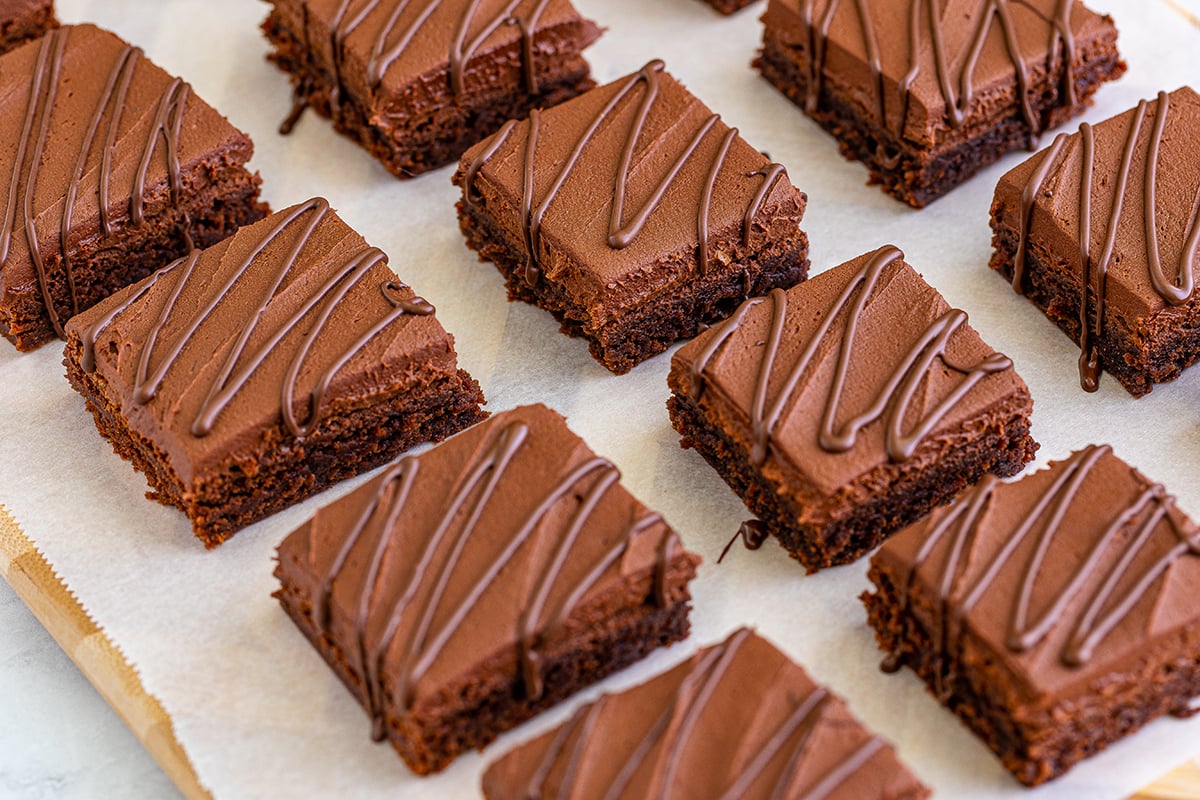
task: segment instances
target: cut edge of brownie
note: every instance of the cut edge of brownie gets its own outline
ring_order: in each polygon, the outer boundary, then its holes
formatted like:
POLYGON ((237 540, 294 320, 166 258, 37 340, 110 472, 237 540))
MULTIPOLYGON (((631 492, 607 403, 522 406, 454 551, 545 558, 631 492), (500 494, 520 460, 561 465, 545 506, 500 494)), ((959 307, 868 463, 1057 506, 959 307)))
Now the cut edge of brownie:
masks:
POLYGON ((58 27, 60 23, 56 16, 53 0, 43 0, 45 1, 31 6, 27 13, 4 21, 0 26, 0 54, 10 51, 29 41, 39 38, 48 31, 58 27))
POLYGON ((117 455, 129 461, 148 478, 150 499, 179 508, 191 521, 194 534, 211 550, 241 529, 321 491, 335 483, 379 466, 419 443, 442 440, 488 416, 480 407, 485 400, 477 382, 465 371, 439 376, 420 389, 405 384, 392 389, 370 406, 346 409, 333 402, 319 424, 302 443, 287 444, 294 438, 281 421, 263 432, 250 451, 240 451, 217 468, 201 475, 188 487, 170 467, 168 457, 156 444, 130 428, 118 404, 113 403, 103 375, 81 369, 82 346, 77 334, 72 333, 64 357, 69 382, 84 398, 102 436, 109 441, 117 455))

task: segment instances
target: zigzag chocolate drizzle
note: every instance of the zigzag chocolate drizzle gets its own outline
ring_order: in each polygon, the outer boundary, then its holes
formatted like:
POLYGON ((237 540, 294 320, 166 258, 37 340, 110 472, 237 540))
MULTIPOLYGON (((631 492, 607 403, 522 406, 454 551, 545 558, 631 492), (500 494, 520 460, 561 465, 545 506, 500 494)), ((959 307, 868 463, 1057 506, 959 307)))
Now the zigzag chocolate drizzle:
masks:
POLYGON ((746 301, 733 316, 716 326, 711 339, 691 364, 692 400, 697 400, 707 384, 704 373, 709 362, 741 326, 749 309, 766 301, 772 304, 772 320, 769 335, 759 362, 750 417, 753 440, 751 460, 759 465, 765 460, 773 430, 787 412, 797 385, 839 317, 844 317, 838 363, 822 415, 819 444, 824 451, 838 454, 852 449, 862 428, 882 418, 886 426, 886 447, 889 458, 896 462, 909 458, 942 418, 986 375, 1011 369, 1011 360, 996 352, 974 365, 962 368, 947 362, 945 352, 951 337, 966 321, 966 313, 953 308, 932 322, 896 367, 870 407, 835 429, 835 418, 840 407, 858 330, 859 320, 885 268, 904 257, 899 249, 888 244, 873 253, 848 283, 835 303, 826 313, 814 335, 792 365, 781 390, 769 405, 767 393, 770 380, 777 368, 778 353, 784 338, 788 302, 786 292, 775 288, 768 297, 746 301), (920 383, 938 357, 948 367, 965 375, 964 379, 908 432, 901 430, 905 416, 920 383))
MULTIPOLYGON (((59 89, 62 64, 71 28, 53 29, 42 39, 30 85, 30 93, 9 186, 0 237, 0 269, 7 264, 18 203, 22 206, 22 222, 41 297, 55 334, 65 339, 64 316, 60 314, 50 289, 50 275, 38 239, 34 202, 59 89)), ((80 300, 68 249, 68 238, 79 190, 101 125, 106 127, 98 168, 98 203, 102 236, 111 236, 113 227, 109 215, 109 191, 114 168, 113 155, 130 85, 143 53, 127 44, 115 60, 91 118, 86 122, 86 131, 63 195, 63 210, 59 226, 59 249, 70 302, 68 317, 79 313, 80 300)), ((182 121, 190 89, 187 84, 175 78, 162 93, 130 190, 129 220, 134 227, 143 224, 143 197, 148 170, 161 136, 165 152, 171 200, 177 206, 181 181, 178 150, 182 121)), ((190 249, 192 243, 187 219, 181 229, 190 249)))
POLYGON ((978 542, 978 530, 1000 483, 991 475, 940 517, 920 549, 907 575, 898 584, 900 606, 908 606, 916 573, 947 535, 952 541, 934 588, 939 601, 933 647, 945 655, 945 663, 955 663, 949 652, 958 639, 965 616, 974 608, 1035 528, 1040 528, 1035 546, 1024 565, 1006 628, 1005 645, 1011 652, 1022 653, 1040 646, 1052 631, 1066 624, 1072 629, 1058 656, 1063 665, 1076 668, 1088 662, 1107 636, 1126 618, 1176 560, 1186 555, 1200 556, 1200 531, 1183 529, 1172 515, 1174 500, 1160 484, 1150 485, 1131 498, 1094 541, 1065 584, 1058 588, 1038 617, 1031 615, 1032 600, 1046 555, 1069 516, 1070 509, 1098 463, 1112 453, 1109 446, 1091 446, 1073 455, 1067 466, 1045 490, 980 574, 967 581, 967 571, 979 561, 973 554, 978 542), (1165 525, 1177 543, 1139 574, 1131 573, 1133 562, 1165 525), (1083 603, 1069 617, 1066 608, 1090 582, 1095 584, 1083 603), (1100 562, 1115 545, 1122 551, 1101 575, 1100 562), (1117 540, 1121 532, 1133 529, 1127 544, 1117 540), (1129 584, 1123 594, 1116 591, 1123 581, 1129 584))
MULTIPOLYGON (((365 685, 374 738, 381 741, 387 729, 382 672, 388 654, 400 654, 400 668, 389 688, 401 713, 407 713, 414 702, 412 687, 433 664, 459 626, 499 574, 535 534, 551 511, 569 498, 577 504, 546 562, 528 567, 531 574, 538 575, 516 625, 519 658, 525 693, 530 700, 540 698, 544 689, 539 664, 537 630, 546 622, 561 624, 606 571, 619 560, 636 534, 663 520, 651 511, 633 522, 627 532, 555 608, 546 606, 550 591, 556 585, 579 535, 601 500, 619 479, 619 471, 609 461, 595 456, 575 466, 550 489, 481 576, 473 576, 470 590, 457 605, 447 609, 444 594, 456 575, 461 556, 475 534, 478 521, 489 503, 505 501, 494 493, 531 431, 520 419, 507 423, 461 472, 454 489, 447 493, 444 511, 404 579, 403 590, 388 608, 377 603, 381 564, 395 537, 391 534, 410 496, 421 463, 417 457, 404 457, 381 480, 379 487, 322 577, 314 608, 314 620, 320 632, 327 633, 331 622, 330 601, 334 585, 352 551, 372 532, 375 537, 370 563, 360 587, 354 621, 357 669, 365 685), (381 636, 368 642, 367 625, 373 616, 387 620, 381 636), (450 553, 435 567, 435 556, 447 542, 450 553), (401 637, 401 627, 407 618, 410 625, 401 637)), ((669 546, 658 550, 653 596, 664 604, 665 559, 671 558, 669 546)), ((663 538, 674 540, 676 534, 668 531, 663 538)), ((310 540, 310 564, 314 553, 310 540)))
MULTIPOLYGON (((1078 243, 1082 272, 1079 313, 1080 379, 1082 388, 1090 392, 1097 390, 1103 366, 1098 346, 1103 337, 1107 293, 1107 276, 1114 252, 1119 223, 1128 191, 1129 180, 1148 105, 1143 99, 1133 112, 1124 143, 1100 255, 1094 259, 1091 254, 1091 214, 1095 175, 1093 129, 1086 121, 1079 128, 1082 161, 1079 191, 1078 243), (1089 315, 1089 297, 1093 309, 1089 315)), ((1186 240, 1173 276, 1165 275, 1159 251, 1156 191, 1159 151, 1170 109, 1169 95, 1161 90, 1157 96, 1153 127, 1146 138, 1142 192, 1144 235, 1149 276, 1156 293, 1168 304, 1177 306, 1188 302, 1195 290, 1195 278, 1192 264, 1200 250, 1200 205, 1194 201, 1186 240)), ((1061 153, 1067 138, 1061 133, 1043 157, 1022 191, 1019 209, 1018 247, 1014 259, 1012 286, 1019 293, 1024 293, 1024 280, 1033 208, 1045 182, 1062 167, 1061 153)))
POLYGON ((297 439, 304 440, 321 417, 324 395, 337 372, 377 335, 404 315, 430 315, 435 309, 422 298, 401 299, 392 294, 401 287, 390 280, 381 284, 381 293, 395 308, 352 344, 321 374, 311 393, 311 408, 307 424, 296 419, 293 400, 299 373, 313 345, 327 325, 334 310, 366 275, 387 257, 378 248, 367 248, 339 265, 321 287, 314 291, 266 341, 247 354, 248 343, 268 305, 273 301, 300 254, 330 209, 327 201, 317 197, 281 215, 220 287, 208 293, 206 303, 187 317, 181 334, 163 345, 166 352, 158 366, 151 370, 151 361, 165 325, 173 315, 188 313, 177 309, 178 299, 191 278, 201 255, 199 250, 155 273, 141 289, 131 295, 82 333, 83 354, 80 365, 87 372, 95 370, 95 347, 101 332, 163 278, 179 271, 170 294, 140 349, 132 396, 136 404, 151 403, 180 354, 218 306, 224 302, 236 283, 257 264, 265 249, 303 216, 309 217, 283 260, 274 266, 273 276, 254 311, 246 318, 216 378, 207 387, 206 396, 190 429, 193 436, 202 437, 210 433, 223 411, 286 336, 294 331, 315 308, 316 316, 289 363, 289 369, 281 387, 281 411, 285 424, 297 439))
MULTIPOLYGON (((634 775, 657 748, 658 752, 649 781, 647 796, 671 797, 675 773, 681 768, 682 756, 696 730, 698 720, 722 686, 722 682, 751 632, 743 627, 725 641, 696 656, 693 668, 683 677, 665 708, 652 722, 620 768, 602 800, 615 800, 623 795, 634 775)), ((788 761, 771 797, 779 799, 796 796, 820 800, 844 783, 883 747, 882 741, 872 736, 851 754, 800 793, 791 783, 810 751, 809 744, 820 723, 830 694, 819 686, 805 696, 791 701, 795 706, 719 796, 719 800, 734 800, 744 796, 774 760, 785 755, 788 761)), ((566 758, 567 767, 558 783, 558 797, 567 796, 581 779, 579 767, 596 747, 604 748, 606 730, 596 724, 615 697, 606 694, 593 704, 581 708, 556 734, 525 787, 522 797, 546 797, 548 776, 555 765, 566 758)))
MULTIPOLYGON (((535 185, 535 163, 542 116, 538 110, 531 111, 523 164, 521 216, 527 256, 524 280, 534 286, 541 276, 539 244, 542 220, 565 182, 577 165, 584 149, 625 98, 631 96, 640 85, 644 88, 624 143, 614 181, 607 240, 609 247, 619 249, 629 246, 639 235, 649 217, 660 205, 669 187, 720 118, 716 113, 707 117, 652 190, 649 196, 627 221, 625 212, 626 186, 635 149, 643 134, 646 121, 659 93, 659 76, 665 67, 662 61, 654 60, 626 79, 616 93, 592 120, 578 140, 570 156, 564 161, 539 202, 535 185)), ((697 221, 699 272, 706 275, 709 267, 708 238, 708 215, 715 184, 737 132, 736 127, 725 133, 706 172, 697 221)), ((466 202, 477 204, 481 199, 475 189, 475 180, 484 163, 500 149, 519 123, 510 120, 496 134, 465 169, 463 185, 466 202)), ((765 178, 748 206, 743 221, 743 241, 749 245, 752 222, 775 181, 787 172, 782 165, 773 163, 750 176, 761 175, 765 178)))

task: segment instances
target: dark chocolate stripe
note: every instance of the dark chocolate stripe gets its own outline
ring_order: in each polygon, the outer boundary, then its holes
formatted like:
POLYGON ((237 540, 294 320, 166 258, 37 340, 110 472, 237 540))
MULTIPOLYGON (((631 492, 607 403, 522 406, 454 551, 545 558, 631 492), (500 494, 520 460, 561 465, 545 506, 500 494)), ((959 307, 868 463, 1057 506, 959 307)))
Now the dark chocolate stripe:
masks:
POLYGON ((791 747, 789 760, 780 780, 772 794, 772 799, 786 797, 789 780, 795 774, 807 751, 807 746, 820 719, 824 704, 828 698, 828 693, 825 689, 818 687, 799 702, 788 717, 780 725, 772 736, 724 793, 720 796, 719 800, 737 800, 743 796, 760 776, 773 759, 781 752, 788 741, 799 731, 801 736, 791 747))
MULTIPOLYGON (((973 386, 987 375, 1012 368, 1010 359, 996 352, 971 367, 960 368, 946 361, 945 352, 951 337, 966 323, 966 314, 954 308, 932 322, 900 361, 870 407, 835 430, 835 421, 849 371, 861 316, 885 268, 903 258, 901 250, 889 245, 876 250, 847 284, 837 301, 825 314, 817 330, 793 364, 772 404, 767 395, 782 341, 793 334, 785 330, 787 293, 775 288, 766 300, 772 304, 772 323, 758 367, 750 416, 753 441, 751 459, 758 464, 765 460, 774 428, 786 413, 797 385, 839 317, 844 317, 838 362, 822 414, 819 447, 830 453, 847 452, 855 446, 859 432, 874 421, 883 420, 886 427, 886 447, 889 458, 897 462, 910 457, 920 443, 973 386), (902 427, 919 384, 939 357, 952 370, 964 373, 964 379, 906 433, 902 427)), ((694 398, 703 390, 705 368, 723 344, 739 329, 749 308, 765 301, 753 298, 717 330, 692 365, 694 398)))
POLYGON ((1154 125, 1145 161, 1144 188, 1144 219, 1148 266, 1150 277, 1156 291, 1167 303, 1177 306, 1188 302, 1194 290, 1195 280, 1192 265, 1200 245, 1200 210, 1194 201, 1187 239, 1181 251, 1174 278, 1169 278, 1164 274, 1160 258, 1158 236, 1158 216, 1156 200, 1156 191, 1159 150, 1169 112, 1169 96, 1164 90, 1157 94, 1157 105, 1154 125))

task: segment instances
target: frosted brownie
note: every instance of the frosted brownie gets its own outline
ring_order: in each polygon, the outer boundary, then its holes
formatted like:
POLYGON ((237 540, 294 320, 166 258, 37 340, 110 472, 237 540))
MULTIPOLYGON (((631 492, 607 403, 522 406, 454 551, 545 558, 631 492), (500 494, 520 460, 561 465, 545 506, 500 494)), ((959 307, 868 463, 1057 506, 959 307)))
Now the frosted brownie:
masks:
POLYGON ((191 521, 194 533, 211 548, 242 528, 344 479, 388 461, 418 442, 441 439, 482 418, 479 385, 457 366, 452 337, 439 325, 432 308, 389 270, 385 256, 340 220, 323 199, 315 199, 277 213, 202 251, 198 250, 75 317, 67 325, 66 367, 71 384, 83 395, 101 433, 148 478, 152 499, 181 508, 191 521))
POLYGON ((877 590, 863 597, 889 670, 909 665, 944 703, 1000 757, 1005 767, 1031 787, 1054 778, 1078 762, 1165 713, 1188 717, 1200 708, 1200 532, 1163 489, 1117 458, 1108 446, 1092 446, 1012 484, 985 478, 972 492, 889 540, 873 558, 869 575, 877 590))
POLYGON ((828 0, 768 0, 762 49, 754 64, 768 80, 838 140, 843 156, 865 162, 872 180, 887 193, 915 207, 926 206, 1011 150, 1035 146, 1040 133, 1083 111, 1102 82, 1117 78, 1126 70, 1117 49, 1117 31, 1111 19, 1070 0, 962 0, 856 3, 828 0))
POLYGON ((9 51, 32 39, 38 38, 59 25, 55 12, 53 0, 0 0, 0 53, 9 51))
POLYGON ((250 139, 194 94, 188 84, 156 67, 136 48, 94 25, 65 26, 0 58, 0 175, 7 189, 0 226, 0 333, 21 350, 31 350, 62 332, 66 320, 120 288, 141 279, 196 246, 210 245, 265 214, 267 208, 258 202, 259 178, 244 167, 254 151, 250 139))
POLYGON ((326 507, 282 542, 278 554, 279 599, 286 611, 370 714, 376 740, 388 739, 412 770, 423 775, 443 768, 464 751, 482 747, 503 732, 658 647, 684 638, 688 631, 689 591, 699 559, 683 549, 674 530, 620 486, 618 469, 589 449, 557 413, 537 404, 503 412, 419 456, 406 457, 357 491, 326 507))
POLYGON ((1135 398, 1150 392, 1154 384, 1172 380, 1200 357, 1200 302, 1195 291, 1200 230, 1200 160, 1200 96, 1185 86, 1093 126, 1085 123, 1076 134, 1058 136, 1050 147, 1007 173, 999 182, 991 210, 994 253, 990 263, 1081 347, 1080 378, 1084 390, 1096 391, 1102 371, 1109 371, 1135 398))
POLYGON ((703 649, 668 672, 616 695, 605 695, 579 709, 569 721, 506 754, 487 769, 482 780, 486 800, 524 800, 530 797, 569 797, 590 800, 686 797, 695 800, 771 800, 784 797, 818 797, 830 800, 917 800, 931 794, 900 762, 892 747, 864 728, 836 695, 814 683, 807 673, 765 639, 742 628, 720 644, 703 649))
POLYGON ((469 146, 497 130, 508 119, 525 117, 531 109, 552 106, 594 85, 582 51, 600 35, 599 27, 580 16, 568 0, 268 0, 273 8, 262 26, 275 51, 269 58, 289 74, 295 93, 295 107, 281 130, 287 134, 307 106, 332 119, 335 129, 358 142, 398 177, 409 177, 453 162, 469 146))
POLYGON ((1032 458, 1037 446, 1028 433, 1032 397, 1008 358, 990 348, 967 323, 966 313, 953 308, 906 263, 897 247, 886 246, 827 271, 794 288, 747 301, 727 320, 683 346, 673 357, 668 382, 673 394, 667 405, 683 446, 696 448, 759 518, 742 530, 760 537, 772 535, 810 571, 853 561, 987 473, 1014 475, 1032 458))
POLYGON ((453 180, 464 192, 458 207, 460 224, 469 246, 494 263, 506 279, 509 299, 526 301, 552 312, 566 334, 587 338, 593 356, 607 368, 619 374, 729 314, 746 297, 803 280, 807 270, 807 237, 799 228, 807 198, 790 183, 785 170, 753 148, 668 73, 658 60, 636 72, 552 109, 533 113, 527 121, 509 124, 465 153, 453 180))

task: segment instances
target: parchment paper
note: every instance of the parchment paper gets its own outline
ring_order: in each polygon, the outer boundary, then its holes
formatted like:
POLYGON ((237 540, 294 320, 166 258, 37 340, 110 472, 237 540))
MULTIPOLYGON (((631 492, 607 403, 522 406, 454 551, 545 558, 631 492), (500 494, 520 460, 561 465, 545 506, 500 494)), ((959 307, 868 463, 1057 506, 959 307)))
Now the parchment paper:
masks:
MULTIPOLYGON (((944 798, 1120 798, 1200 751, 1200 722, 1160 721, 1036 793, 1022 789, 952 715, 939 706, 910 672, 886 676, 857 595, 866 588, 864 562, 809 577, 773 543, 754 553, 736 548, 720 567, 715 558, 746 514, 740 502, 695 452, 681 450, 665 414, 667 354, 619 378, 602 369, 541 310, 506 303, 499 274, 464 248, 455 220, 450 168, 400 183, 321 119, 308 115, 289 139, 275 133, 291 102, 286 78, 264 60, 266 46, 257 29, 267 5, 240 0, 58 0, 63 20, 100 22, 138 45, 254 137, 265 196, 277 209, 321 193, 374 244, 389 252, 394 270, 436 305, 444 325, 456 334, 462 365, 480 379, 494 411, 542 400, 567 415, 573 428, 622 469, 627 486, 680 530, 687 545, 706 558, 696 583, 692 636, 503 738, 482 755, 468 755, 435 779, 416 779, 388 747, 370 743, 367 717, 271 599, 274 548, 307 514, 357 485, 354 481, 246 530, 215 552, 204 552, 181 514, 144 499, 145 480, 115 456, 62 376, 59 344, 27 356, 0 346, 0 499, 140 673, 145 686, 166 708, 202 782, 220 798, 281 796, 475 798, 483 764, 567 716, 583 700, 645 679, 743 624, 754 625, 847 699, 861 719, 892 741, 915 771, 944 798)), ((1136 402, 1108 378, 1096 396, 1078 390, 1075 346, 986 267, 989 251, 988 207, 997 178, 1026 155, 1014 154, 928 209, 916 213, 865 184, 865 169, 841 159, 834 142, 748 68, 760 38, 759 6, 725 20, 695 0, 576 0, 578 7, 610 29, 590 55, 598 81, 608 81, 661 56, 671 70, 756 146, 784 164, 810 201, 806 222, 815 272, 892 241, 953 304, 966 309, 986 340, 1012 357, 1035 396, 1034 436, 1042 443, 1039 464, 1091 442, 1104 442, 1178 495, 1182 507, 1200 516, 1200 367, 1136 402)), ((1087 119, 1096 122, 1195 77, 1200 32, 1161 0, 1145 3, 1093 0, 1117 17, 1129 73, 1101 91, 1087 119)))

